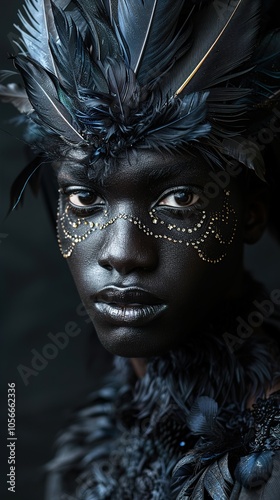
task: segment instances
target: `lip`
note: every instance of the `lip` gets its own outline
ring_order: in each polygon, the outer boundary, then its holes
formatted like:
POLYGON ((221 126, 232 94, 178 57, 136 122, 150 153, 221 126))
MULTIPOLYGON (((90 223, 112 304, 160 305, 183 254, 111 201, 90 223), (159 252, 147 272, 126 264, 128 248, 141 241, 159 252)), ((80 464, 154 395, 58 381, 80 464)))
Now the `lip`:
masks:
POLYGON ((95 295, 93 307, 98 317, 103 320, 119 326, 123 325, 140 326, 148 323, 159 317, 166 309, 167 305, 157 296, 145 290, 138 287, 131 287, 121 288, 112 286, 103 289, 95 295))

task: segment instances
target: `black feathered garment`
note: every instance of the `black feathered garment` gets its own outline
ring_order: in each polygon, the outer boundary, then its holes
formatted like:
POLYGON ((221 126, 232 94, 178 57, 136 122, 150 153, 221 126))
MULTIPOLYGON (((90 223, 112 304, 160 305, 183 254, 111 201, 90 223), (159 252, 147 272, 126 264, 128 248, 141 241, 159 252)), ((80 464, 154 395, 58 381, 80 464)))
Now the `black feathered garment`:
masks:
POLYGON ((265 393, 280 381, 279 358, 280 311, 271 300, 262 316, 256 304, 269 299, 261 287, 248 278, 244 298, 229 305, 225 303, 185 349, 147 360, 147 372, 142 379, 137 379, 128 359, 116 358, 115 369, 102 389, 90 396, 88 406, 77 411, 67 429, 63 431, 58 439, 56 456, 49 466, 46 500, 179 500, 183 499, 196 500, 210 499, 217 500, 276 500, 280 498, 280 390, 265 398, 265 393), (249 327, 245 339, 237 335, 238 317, 247 322, 259 319, 261 327, 250 334, 249 327), (254 395, 256 401, 250 409, 246 408, 250 395, 254 395))

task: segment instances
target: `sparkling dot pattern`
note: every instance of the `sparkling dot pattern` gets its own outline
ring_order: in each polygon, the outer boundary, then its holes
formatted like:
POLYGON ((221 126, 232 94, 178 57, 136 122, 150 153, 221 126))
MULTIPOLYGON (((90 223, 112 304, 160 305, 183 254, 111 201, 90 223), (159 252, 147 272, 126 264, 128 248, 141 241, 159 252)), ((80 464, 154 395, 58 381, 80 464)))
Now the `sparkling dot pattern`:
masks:
POLYGON ((174 244, 182 244, 195 250, 200 258, 205 262, 213 264, 219 263, 226 257, 229 246, 233 243, 237 228, 237 220, 236 213, 229 200, 230 195, 230 191, 225 191, 225 196, 223 206, 221 211, 211 212, 208 217, 205 210, 201 211, 201 216, 198 222, 189 227, 168 223, 160 218, 155 208, 149 211, 150 225, 146 225, 137 217, 124 213, 120 213, 112 218, 108 218, 108 211, 104 210, 102 216, 102 222, 94 222, 90 221, 85 217, 77 217, 73 218, 70 205, 67 204, 64 211, 61 216, 61 200, 59 206, 57 225, 58 239, 60 250, 64 258, 70 257, 76 245, 83 242, 96 231, 104 231, 118 220, 122 219, 134 225, 146 235, 159 240, 161 239, 174 244), (214 245, 215 251, 215 256, 209 255, 209 249, 205 248, 211 240, 215 239, 220 246, 214 245))

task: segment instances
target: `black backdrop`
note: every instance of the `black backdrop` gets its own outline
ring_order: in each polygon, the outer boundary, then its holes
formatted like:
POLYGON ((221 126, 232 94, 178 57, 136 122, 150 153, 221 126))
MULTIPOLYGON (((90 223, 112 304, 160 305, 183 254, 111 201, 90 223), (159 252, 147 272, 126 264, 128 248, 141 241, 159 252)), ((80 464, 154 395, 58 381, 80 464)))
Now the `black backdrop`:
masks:
MULTIPOLYGON (((25 205, 1 224, 0 233, 1 291, 1 405, 1 448, 3 455, 1 459, 1 499, 43 500, 43 480, 42 465, 52 457, 52 444, 56 433, 70 413, 70 409, 84 401, 88 391, 100 384, 103 375, 111 364, 111 358, 98 343, 86 316, 80 316, 80 300, 76 292, 66 263, 59 254, 53 228, 42 196, 37 199, 27 189, 25 205), (16 382, 16 434, 18 439, 16 449, 16 494, 8 493, 7 488, 7 386, 8 382, 16 382), (75 334, 80 330, 79 334, 71 338, 66 348, 45 348, 52 343, 53 336, 72 327, 75 334), (38 356, 47 353, 54 358, 47 361, 38 356), (69 328, 69 322, 76 324, 69 328)), ((26 159, 23 144, 14 138, 15 130, 6 121, 14 112, 9 106, 0 105, 1 128, 12 131, 12 136, 0 131, 0 209, 2 222, 8 206, 8 191, 14 177, 26 163, 26 159)), ((269 291, 280 287, 279 247, 266 234, 257 248, 247 248, 246 253, 247 265, 255 275, 265 282, 269 291)), ((8 33, 16 30, 11 26, 16 18, 16 11, 21 2, 16 1, 3 4, 0 20, 0 68, 11 68, 6 56, 11 49, 8 33)))
MULTIPOLYGON (((1 344, 1 451, 1 487, 0 498, 4 500, 11 498, 18 500, 42 500, 44 479, 42 467, 53 455, 52 444, 56 434, 70 414, 72 408, 84 401, 87 393, 101 383, 102 377, 111 365, 111 357, 100 345, 87 318, 80 307, 80 302, 65 260, 60 255, 56 241, 55 232, 42 196, 36 198, 27 188, 24 206, 18 210, 1 223, 0 231, 1 293, 1 318, 0 322, 1 344), (7 382, 16 382, 16 495, 7 491, 8 455, 7 440, 7 382), (67 331, 72 333, 67 346, 63 347, 62 335, 60 347, 45 347, 54 343, 52 336, 67 331)), ((21 133, 6 122, 8 118, 16 114, 10 106, 0 104, 0 127, 14 135, 10 135, 0 130, 0 216, 2 221, 7 211, 9 199, 9 188, 14 178, 27 162, 24 145, 13 136, 21 133)), ((11 49, 8 33, 15 31, 12 25, 16 18, 16 12, 21 0, 3 4, 0 20, 0 69, 12 68, 7 56, 11 49)))

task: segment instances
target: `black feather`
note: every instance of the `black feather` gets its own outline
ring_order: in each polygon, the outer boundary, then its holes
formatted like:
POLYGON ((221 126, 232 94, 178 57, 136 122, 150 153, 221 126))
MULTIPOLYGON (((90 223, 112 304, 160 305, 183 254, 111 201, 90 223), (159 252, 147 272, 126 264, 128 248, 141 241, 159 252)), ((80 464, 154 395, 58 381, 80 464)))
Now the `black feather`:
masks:
POLYGON ((202 396, 195 401, 191 408, 187 421, 188 426, 193 433, 197 434, 210 435, 217 430, 217 422, 218 406, 216 402, 211 398, 202 396))
POLYGON ((62 105, 59 99, 58 91, 51 76, 42 68, 32 61, 22 56, 16 58, 16 67, 20 70, 25 83, 27 94, 36 114, 33 118, 36 122, 47 127, 73 144, 79 144, 84 142, 83 138, 77 130, 77 124, 74 118, 68 111, 64 105, 62 105))
POLYGON ((51 0, 26 0, 24 7, 23 5, 24 13, 19 12, 19 18, 23 27, 15 26, 21 35, 21 39, 19 43, 16 41, 15 43, 22 53, 34 60, 47 70, 56 75, 56 70, 49 44, 50 37, 52 37, 56 42, 58 37, 54 20, 51 0))
POLYGON ((181 49, 185 52, 188 48, 187 42, 190 34, 190 29, 186 29, 178 30, 178 25, 181 17, 185 2, 182 0, 176 0, 171 3, 155 0, 137 1, 119 0, 118 5, 118 19, 121 35, 129 49, 130 66, 137 76, 140 83, 151 81, 168 69, 174 60, 175 54, 177 58, 181 49))
POLYGON ((237 137, 235 138, 230 138, 224 139, 222 145, 224 153, 230 157, 236 160, 250 169, 255 171, 256 175, 263 181, 265 182, 265 176, 266 170, 264 160, 261 154, 257 145, 254 142, 237 137))
POLYGON ((74 102, 80 107, 78 103, 81 96, 81 89, 90 91, 95 90, 101 92, 108 92, 108 87, 105 76, 101 71, 100 66, 91 59, 89 52, 84 45, 84 41, 75 23, 70 24, 70 18, 60 9, 54 6, 55 20, 59 41, 58 43, 53 40, 50 43, 61 85, 67 91, 72 94, 74 102))
POLYGON ((211 126, 206 120, 207 109, 206 104, 208 93, 196 93, 188 95, 182 100, 175 100, 172 106, 166 106, 159 107, 157 115, 153 119, 153 126, 146 133, 149 143, 154 142, 162 146, 167 143, 171 143, 171 137, 173 137, 174 144, 178 145, 186 140, 192 142, 200 137, 207 136, 211 130, 211 126))
POLYGON ((103 63, 108 56, 114 59, 121 57, 121 50, 115 33, 111 25, 111 21, 106 10, 104 2, 101 0, 89 1, 73 0, 73 2, 77 7, 86 21, 88 26, 89 32, 91 33, 92 43, 92 51, 94 51, 95 59, 100 61, 103 63))
POLYGON ((215 85, 217 80, 226 80, 228 74, 237 68, 249 58, 252 54, 258 31, 259 23, 260 0, 240 0, 236 2, 227 2, 222 13, 217 8, 215 1, 201 11, 197 17, 194 29, 194 42, 191 49, 174 67, 173 80, 167 79, 164 89, 172 95, 178 95, 206 89, 215 85))
POLYGON ((236 159, 264 179, 265 172, 260 148, 255 147, 254 155, 249 155, 244 145, 255 129, 272 116, 274 106, 279 106, 280 55, 280 31, 268 35, 261 27, 260 9, 261 1, 241 0, 223 2, 222 10, 215 0, 196 1, 126 0, 26 0, 24 11, 20 16, 20 53, 15 58, 15 65, 23 79, 31 106, 16 86, 0 87, 3 99, 16 105, 27 118, 30 141, 36 144, 36 134, 40 135, 37 148, 43 152, 52 151, 54 142, 63 152, 67 143, 88 148, 93 159, 116 157, 120 151, 133 147, 146 147, 171 151, 177 148, 195 147, 210 164, 221 167, 228 158, 236 159))
POLYGON ((15 209, 16 209, 21 200, 23 202, 23 193, 28 183, 35 195, 38 191, 40 183, 40 178, 41 174, 40 170, 42 166, 46 163, 42 157, 37 157, 29 163, 21 172, 16 178, 13 183, 11 188, 10 197, 10 204, 9 213, 15 209))

